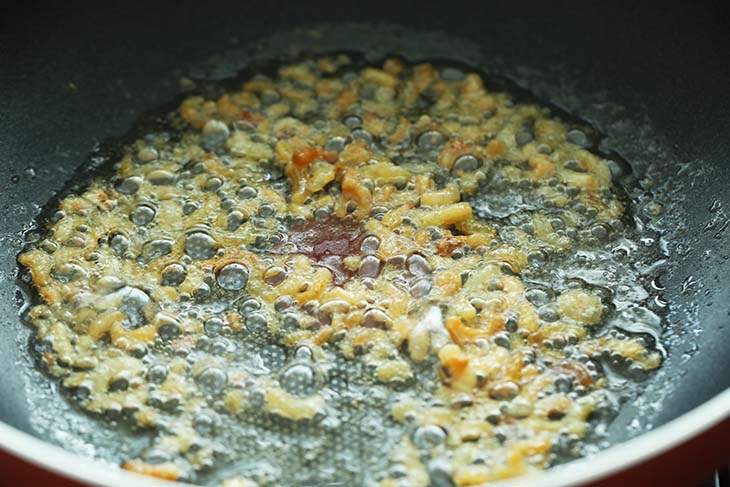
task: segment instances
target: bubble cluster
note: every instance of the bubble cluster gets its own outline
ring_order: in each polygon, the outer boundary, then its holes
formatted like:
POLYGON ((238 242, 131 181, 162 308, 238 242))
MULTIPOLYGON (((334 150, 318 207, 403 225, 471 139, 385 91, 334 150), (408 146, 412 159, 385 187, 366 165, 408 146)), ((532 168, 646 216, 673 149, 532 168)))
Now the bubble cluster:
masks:
MULTIPOLYGON (((623 384, 643 379, 663 361, 660 285, 636 260, 655 242, 628 219, 627 202, 614 183, 631 173, 622 161, 610 161, 593 151, 598 139, 591 127, 562 121, 546 108, 494 91, 487 80, 463 66, 409 65, 393 57, 379 66, 361 65, 342 54, 285 66, 243 80, 238 91, 187 97, 164 132, 145 134, 126 148, 112 177, 93 181, 84 192, 63 199, 45 237, 20 257, 43 299, 30 312, 43 362, 81 408, 117 422, 123 420, 152 431, 150 446, 123 464, 126 469, 198 483, 268 487, 327 483, 448 486, 481 483, 542 468, 581 452, 584 436, 613 413, 612 394, 623 384)), ((641 204, 636 218, 661 218, 665 207, 649 199, 641 204)))

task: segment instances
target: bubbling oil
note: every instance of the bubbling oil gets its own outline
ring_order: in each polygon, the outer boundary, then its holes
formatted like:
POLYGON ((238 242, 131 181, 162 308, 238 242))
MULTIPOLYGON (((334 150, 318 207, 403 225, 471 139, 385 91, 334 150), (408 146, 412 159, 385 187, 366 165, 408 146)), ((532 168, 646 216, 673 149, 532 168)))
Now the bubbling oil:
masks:
POLYGON ((461 485, 543 468, 586 453, 616 411, 617 404, 662 362, 662 312, 653 271, 662 263, 651 244, 657 236, 631 218, 634 210, 649 218, 661 216, 664 207, 651 196, 629 202, 624 187, 635 184, 630 165, 617 155, 598 152, 599 134, 586 124, 470 67, 446 62, 409 65, 396 57, 371 66, 356 55, 345 54, 262 68, 224 85, 215 98, 190 97, 154 131, 148 124, 110 158, 111 166, 49 206, 45 217, 48 233, 19 258, 30 269, 37 299, 28 319, 38 331, 35 346, 41 364, 61 381, 72 403, 111 422, 123 422, 152 431, 151 445, 122 459, 126 469, 209 485, 461 485), (505 467, 506 456, 517 455, 526 462, 520 468, 505 467))

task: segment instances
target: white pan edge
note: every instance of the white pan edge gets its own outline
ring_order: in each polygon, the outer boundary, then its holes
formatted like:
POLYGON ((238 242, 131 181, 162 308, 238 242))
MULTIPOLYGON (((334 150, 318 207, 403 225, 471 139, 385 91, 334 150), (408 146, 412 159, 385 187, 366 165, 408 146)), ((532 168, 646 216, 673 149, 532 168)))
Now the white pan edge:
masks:
MULTIPOLYGON (((543 473, 518 477, 502 481, 489 483, 489 487, 527 487, 537 481, 541 487, 572 487, 591 483, 653 458, 700 435, 730 416, 730 388, 694 409, 666 424, 627 441, 611 447, 589 458, 576 460, 549 470, 543 473)), ((101 462, 79 456, 0 422, 0 448, 9 453, 41 468, 90 486, 115 487, 164 487, 187 485, 180 483, 174 483, 128 472, 101 462)))

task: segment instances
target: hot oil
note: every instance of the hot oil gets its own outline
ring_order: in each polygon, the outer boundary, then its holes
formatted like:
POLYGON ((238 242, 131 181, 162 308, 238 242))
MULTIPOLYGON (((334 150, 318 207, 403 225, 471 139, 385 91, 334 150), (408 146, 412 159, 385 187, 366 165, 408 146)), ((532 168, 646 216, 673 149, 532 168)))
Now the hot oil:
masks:
MULTIPOLYGON (((414 365, 415 380, 395 386, 376 383, 370 369, 343 357, 335 347, 324 347, 319 357, 306 347, 289 348, 270 332, 269 323, 276 318, 285 329, 299 327, 298 316, 286 312, 291 303, 281 302, 271 311, 248 294, 217 291, 216 283, 225 290, 240 291, 249 271, 231 268, 222 283, 221 270, 176 307, 182 318, 204 320, 204 332, 191 347, 181 349, 159 342, 152 349, 129 352, 140 354, 147 368, 144 379, 153 384, 163 381, 173 357, 186 368, 214 357, 225 358, 197 374, 196 386, 206 393, 205 404, 191 419, 192 427, 212 450, 214 461, 198 472, 184 471, 185 479, 212 484, 231 475, 240 475, 264 485, 310 485, 327 481, 332 485, 373 485, 385 474, 402 478, 404 466, 381 452, 393 450, 403 434, 420 438, 428 434, 411 422, 395 422, 390 411, 395 402, 416 398, 439 402, 436 392, 438 381, 431 362, 414 365), (264 410, 264 386, 269 379, 276 380, 295 397, 305 398, 322 393, 329 406, 311 422, 300 422, 274 416, 264 410), (220 414, 226 405, 217 395, 230 384, 231 369, 246 371, 242 386, 248 407, 245 415, 220 414), (248 335, 240 337, 222 317, 232 309, 241 314, 248 335)), ((535 195, 534 187, 491 178, 469 200, 477 215, 495 227, 502 242, 519 242, 516 231, 529 240, 534 230, 533 216, 538 214, 550 219, 552 228, 576 244, 567 252, 532 251, 521 277, 527 284, 526 290, 545 323, 554 321, 554 296, 574 288, 588 289, 600 296, 604 310, 601 324, 590 331, 597 337, 640 336, 647 348, 661 350, 661 301, 650 285, 662 259, 656 248, 661 237, 631 216, 637 210, 650 219, 661 215, 661 207, 649 194, 630 202, 627 195, 636 193, 636 184, 628 163, 615 154, 602 154, 610 159, 616 191, 630 208, 624 219, 610 226, 597 221, 586 207, 572 208, 578 219, 567 230, 558 210, 535 195)), ((344 258, 362 251, 364 232, 351 222, 326 215, 302 224, 287 219, 261 220, 261 237, 248 247, 264 259, 281 254, 304 255, 333 272, 336 285, 348 281, 356 272, 344 266, 344 258)), ((129 144, 142 137, 149 143, 179 140, 181 121, 168 115, 177 103, 145 118, 127 139, 113 143, 98 156, 103 163, 77 177, 68 191, 48 206, 41 218, 41 226, 52 220, 60 199, 82 190, 91 179, 107 178, 129 144)), ((600 433, 619 402, 637 391, 646 372, 622 361, 621 357, 608 355, 588 362, 591 373, 608 379, 606 406, 597 412, 593 430, 600 433)), ((575 142, 597 152, 601 135, 587 124, 551 107, 550 112, 572 127, 575 142)), ((258 73, 273 73, 278 62, 247 71, 238 79, 201 89, 203 94, 221 93, 258 73)), ((166 422, 174 423, 180 412, 174 399, 150 396, 166 422)), ((582 447, 572 437, 554 447, 554 463, 584 452, 582 447)), ((513 93, 513 104, 534 100, 505 81, 484 76, 487 86, 513 93)), ((168 451, 152 446, 140 454, 151 465, 176 461, 168 451)), ((414 151, 404 153, 407 165, 430 151, 430 140, 414 141, 414 151)), ((474 68, 439 61, 433 63, 453 77, 474 68)), ((215 252, 202 230, 194 241, 196 252, 215 252)), ((144 289, 119 286, 125 296, 135 295, 141 303, 147 299, 144 289)), ((563 351, 576 345, 569 340, 551 342, 549 346, 563 351)), ((282 177, 273 170, 252 176, 276 181, 282 177)), ((155 239, 150 252, 163 252, 167 242, 155 239)), ((141 222, 154 215, 155 208, 136 212, 141 222)), ((109 413, 114 421, 123 421, 127 412, 109 413)), ((343 69, 354 71, 364 62, 355 54, 356 64, 343 69)), ((125 389, 130 386, 122 376, 115 387, 125 389)), ((438 485, 438 469, 430 471, 433 485, 438 485)), ((175 335, 179 323, 164 328, 175 335)), ((176 269, 169 269, 169 276, 174 282, 176 269)), ((302 117, 304 122, 313 123, 314 118, 302 117)), ((83 395, 79 387, 70 392, 83 395)), ((311 315, 322 320, 314 309, 311 315)))

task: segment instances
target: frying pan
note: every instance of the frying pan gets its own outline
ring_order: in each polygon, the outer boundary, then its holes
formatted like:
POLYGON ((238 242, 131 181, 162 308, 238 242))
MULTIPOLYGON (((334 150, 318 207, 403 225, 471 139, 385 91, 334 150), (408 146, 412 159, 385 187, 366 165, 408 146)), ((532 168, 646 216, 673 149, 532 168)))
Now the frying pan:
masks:
POLYGON ((730 297, 728 249, 730 129, 728 18, 718 4, 561 2, 417 3, 269 2, 170 2, 135 4, 20 6, 0 18, 0 238, 0 486, 37 481, 107 485, 162 485, 159 481, 137 477, 83 457, 118 461, 122 447, 92 449, 66 431, 85 430, 97 445, 114 445, 114 429, 78 412, 63 400, 52 380, 37 371, 28 352, 31 332, 18 318, 22 299, 17 283, 16 257, 42 205, 63 188, 79 166, 93 160, 100 143, 125 134, 140 115, 173 99, 181 92, 180 78, 228 78, 257 57, 291 57, 302 51, 360 50, 377 57, 396 52, 410 59, 443 58, 465 61, 512 80, 539 96, 590 122, 605 135, 606 148, 618 151, 631 163, 638 178, 650 174, 656 190, 671 201, 662 222, 670 236, 665 247, 668 263, 661 268, 661 297, 670 303, 665 317, 669 356, 661 370, 644 381, 642 396, 624 405, 608 431, 614 446, 594 457, 560 466, 538 479, 517 479, 504 485, 574 485, 597 484, 690 485, 730 456, 730 353, 730 297))

